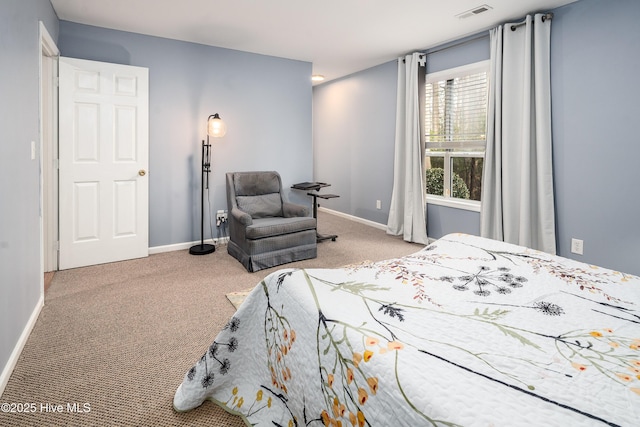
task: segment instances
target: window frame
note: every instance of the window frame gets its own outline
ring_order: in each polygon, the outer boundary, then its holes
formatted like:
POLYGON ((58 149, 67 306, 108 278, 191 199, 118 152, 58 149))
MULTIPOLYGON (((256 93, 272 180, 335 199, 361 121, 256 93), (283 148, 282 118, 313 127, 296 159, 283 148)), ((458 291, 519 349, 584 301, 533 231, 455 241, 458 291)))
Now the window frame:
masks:
MULTIPOLYGON (((445 187, 443 191, 450 191, 451 175, 453 166, 452 159, 456 157, 482 157, 484 162, 486 150, 486 139, 483 144, 476 141, 466 143, 464 146, 460 147, 461 151, 455 151, 451 148, 443 148, 442 151, 429 151, 432 147, 427 147, 426 138, 425 134, 425 145, 424 160, 428 157, 443 157, 445 166, 444 177, 445 187), (483 151, 472 151, 479 148, 483 151)), ((487 80, 487 92, 490 84, 490 60, 486 60, 427 74, 425 75, 425 85, 430 83, 457 78, 480 72, 486 72, 487 80)), ((481 208, 481 201, 456 198, 446 195, 438 195, 428 194, 425 190, 426 198, 426 203, 471 211, 480 212, 481 208)), ((421 119, 426 120, 426 116, 421 119)), ((425 129, 425 133, 429 130, 425 129)))
MULTIPOLYGON (((431 204, 479 212, 481 208, 481 201, 451 197, 450 195, 437 195, 426 193, 426 200, 427 204, 431 204)), ((455 157, 482 157, 484 160, 484 152, 474 151, 436 151, 434 152, 428 152, 425 157, 444 157, 444 164, 449 166, 447 169, 445 166, 444 177, 444 181, 451 183, 452 162, 455 157)), ((451 190, 448 188, 443 188, 444 191, 451 190)))

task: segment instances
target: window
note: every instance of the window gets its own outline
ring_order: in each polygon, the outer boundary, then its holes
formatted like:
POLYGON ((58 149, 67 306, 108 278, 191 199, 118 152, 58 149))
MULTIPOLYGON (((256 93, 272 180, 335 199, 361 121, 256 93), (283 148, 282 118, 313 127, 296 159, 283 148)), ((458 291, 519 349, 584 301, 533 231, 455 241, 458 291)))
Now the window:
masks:
POLYGON ((482 171, 486 141, 486 130, 488 83, 488 60, 478 63, 426 75, 425 85, 425 126, 426 148, 425 154, 427 202, 480 211, 482 171))

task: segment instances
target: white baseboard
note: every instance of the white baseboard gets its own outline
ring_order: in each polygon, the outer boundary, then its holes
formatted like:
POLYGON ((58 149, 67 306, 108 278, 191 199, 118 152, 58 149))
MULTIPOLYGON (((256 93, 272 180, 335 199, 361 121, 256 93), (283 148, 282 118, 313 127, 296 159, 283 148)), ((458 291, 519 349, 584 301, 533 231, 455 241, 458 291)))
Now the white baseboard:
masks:
POLYGON ((42 294, 39 299, 39 300, 21 334, 7 362, 0 375, 0 396, 2 395, 22 351, 36 322, 44 304, 44 297, 42 294))
MULTIPOLYGON (((168 245, 151 247, 149 249, 149 255, 161 253, 188 249, 192 246, 200 244, 200 241, 195 241, 193 242, 188 242, 168 245)), ((227 244, 229 240, 229 237, 220 237, 222 238, 206 239, 205 243, 211 244, 212 243, 217 246, 223 246, 227 244)))
MULTIPOLYGON (((364 219, 337 211, 329 209, 323 207, 319 207, 318 210, 334 215, 338 216, 377 228, 378 229, 385 231, 387 230, 387 226, 383 224, 377 223, 376 222, 364 219)), ((428 237, 429 244, 434 243, 437 239, 428 237)))
POLYGON ((318 210, 334 215, 342 217, 351 220, 385 231, 387 230, 387 225, 383 224, 361 218, 348 214, 322 207, 319 207, 318 210))

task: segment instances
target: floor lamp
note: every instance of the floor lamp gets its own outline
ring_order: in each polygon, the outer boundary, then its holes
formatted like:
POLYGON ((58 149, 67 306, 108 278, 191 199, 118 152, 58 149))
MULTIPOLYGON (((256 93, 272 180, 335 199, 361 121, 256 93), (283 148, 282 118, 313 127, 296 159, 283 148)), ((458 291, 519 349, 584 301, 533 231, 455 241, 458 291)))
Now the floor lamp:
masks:
POLYGON ((209 189, 209 181, 211 149, 211 145, 209 142, 209 137, 219 138, 224 136, 226 132, 226 126, 217 113, 209 116, 208 120, 206 145, 204 139, 202 142, 202 172, 201 195, 201 243, 193 246, 189 249, 189 253, 193 255, 203 255, 211 253, 215 251, 215 246, 212 244, 204 244, 204 222, 205 188, 209 189))

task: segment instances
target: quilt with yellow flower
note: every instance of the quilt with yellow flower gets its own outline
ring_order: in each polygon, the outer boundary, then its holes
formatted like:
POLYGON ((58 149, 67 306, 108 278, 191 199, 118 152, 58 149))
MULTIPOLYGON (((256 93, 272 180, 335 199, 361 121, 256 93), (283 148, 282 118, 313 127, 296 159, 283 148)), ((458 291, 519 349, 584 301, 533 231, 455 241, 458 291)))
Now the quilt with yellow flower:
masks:
POLYGON ((191 410, 208 398, 242 417, 248 425, 265 426, 557 426, 640 425, 640 278, 521 247, 467 235, 448 235, 408 257, 335 269, 283 269, 268 276, 253 291, 197 363, 187 372, 173 399, 177 411, 191 410))

